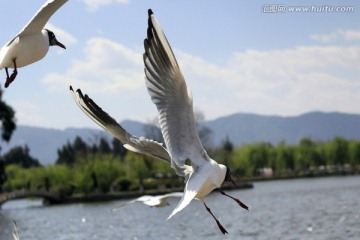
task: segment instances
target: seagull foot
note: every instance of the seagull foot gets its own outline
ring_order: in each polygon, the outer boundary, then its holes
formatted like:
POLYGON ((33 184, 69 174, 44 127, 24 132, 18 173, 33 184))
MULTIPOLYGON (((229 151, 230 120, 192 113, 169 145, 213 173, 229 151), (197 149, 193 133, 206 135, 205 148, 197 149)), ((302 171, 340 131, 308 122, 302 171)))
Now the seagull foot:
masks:
POLYGON ((219 228, 223 235, 228 234, 227 230, 222 226, 218 220, 216 220, 216 222, 219 228))
POLYGON ((6 78, 5 87, 6 88, 14 81, 16 77, 18 72, 17 72, 16 68, 11 75, 9 75, 11 76, 6 78))
POLYGON ((224 227, 223 227, 219 221, 213 214, 211 211, 212 210, 208 207, 207 206, 205 203, 203 203, 206 209, 212 216, 216 222, 220 230, 224 235, 229 233, 227 231, 224 227))
POLYGON ((238 203, 241 207, 247 210, 249 210, 248 206, 246 205, 238 199, 235 198, 225 193, 224 191, 220 190, 219 190, 221 194, 226 196, 232 199, 238 203))
POLYGON ((6 78, 6 81, 4 86, 6 87, 4 88, 7 88, 13 80, 10 80, 10 78, 6 78))

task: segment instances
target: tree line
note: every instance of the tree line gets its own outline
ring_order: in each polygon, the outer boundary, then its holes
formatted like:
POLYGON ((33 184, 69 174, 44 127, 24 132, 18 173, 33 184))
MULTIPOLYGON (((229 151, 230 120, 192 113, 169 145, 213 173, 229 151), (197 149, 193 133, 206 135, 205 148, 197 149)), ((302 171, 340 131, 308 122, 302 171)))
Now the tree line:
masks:
MULTIPOLYGON (((178 187, 183 186, 183 179, 176 176, 174 171, 170 168, 169 164, 135 153, 126 150, 118 140, 109 141, 102 137, 96 144, 88 144, 80 137, 76 137, 73 142, 69 142, 59 148, 55 165, 41 166, 38 161, 30 156, 26 147, 17 147, 2 156, 0 161, 5 166, 2 187, 3 191, 8 191, 16 189, 40 189, 51 190, 63 195, 101 193, 121 191, 151 189, 160 187, 178 187), (19 157, 21 152, 24 157, 19 157)), ((296 145, 288 145, 283 141, 276 145, 264 142, 250 144, 234 147, 229 139, 225 139, 221 147, 214 149, 208 149, 209 155, 220 163, 226 164, 231 169, 233 176, 239 180, 262 176, 264 169, 271 169, 271 176, 276 177, 301 176, 312 174, 324 174, 353 172, 360 172, 360 140, 349 140, 336 136, 333 140, 317 142, 305 137, 296 145)))
POLYGON ((237 176, 247 177, 258 176, 262 174, 261 170, 265 169, 271 169, 272 176, 279 177, 324 174, 352 172, 359 172, 360 168, 360 141, 356 140, 348 140, 341 137, 336 137, 328 141, 314 141, 309 138, 302 138, 297 145, 287 145, 284 140, 275 146, 269 143, 263 142, 251 144, 236 148, 232 151, 221 150, 220 155, 228 164, 233 170, 237 176))

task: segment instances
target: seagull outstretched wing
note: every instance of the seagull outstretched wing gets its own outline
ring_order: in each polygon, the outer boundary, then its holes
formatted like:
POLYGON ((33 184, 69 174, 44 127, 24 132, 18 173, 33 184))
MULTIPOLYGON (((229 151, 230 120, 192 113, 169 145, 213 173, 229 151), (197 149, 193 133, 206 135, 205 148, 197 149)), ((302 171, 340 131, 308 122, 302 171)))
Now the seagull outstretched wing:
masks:
POLYGON ((182 197, 184 193, 180 192, 173 192, 163 195, 159 195, 155 196, 145 195, 129 201, 122 204, 112 209, 112 211, 116 211, 125 206, 138 202, 142 202, 147 205, 149 206, 156 207, 162 207, 166 206, 167 200, 168 198, 175 197, 182 197))
POLYGON ((200 141, 195 122, 193 110, 193 101, 190 91, 187 87, 185 81, 172 50, 163 32, 152 11, 149 10, 147 37, 144 41, 145 52, 143 56, 145 66, 146 84, 149 93, 153 102, 157 107, 159 115, 159 120, 163 136, 172 161, 179 166, 183 166, 187 159, 191 160, 194 169, 205 164, 210 160, 200 141))
POLYGON ((106 131, 119 140, 123 143, 125 148, 129 150, 150 156, 164 161, 168 163, 170 162, 170 157, 166 150, 161 143, 141 137, 139 138, 134 136, 129 133, 116 122, 117 121, 104 111, 87 95, 83 95, 80 89, 75 92, 70 85, 70 90, 75 101, 82 111, 96 123, 106 131))
POLYGON ((11 44, 16 38, 34 32, 40 32, 53 14, 64 4, 69 0, 48 0, 38 11, 27 24, 14 38, 7 43, 7 46, 11 44))
POLYGON ((126 202, 112 209, 113 212, 120 210, 122 207, 138 202, 143 202, 143 203, 150 200, 150 199, 154 197, 149 195, 148 195, 144 195, 142 196, 137 198, 126 202))

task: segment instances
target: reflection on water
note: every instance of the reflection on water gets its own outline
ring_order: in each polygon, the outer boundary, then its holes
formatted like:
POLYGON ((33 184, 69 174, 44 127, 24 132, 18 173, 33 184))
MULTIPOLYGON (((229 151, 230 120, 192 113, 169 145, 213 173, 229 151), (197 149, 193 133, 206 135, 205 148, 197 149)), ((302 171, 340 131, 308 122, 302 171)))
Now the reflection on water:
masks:
POLYGON ((194 201, 186 208, 172 219, 166 222, 166 219, 176 205, 179 199, 170 199, 170 206, 163 208, 151 208, 141 204, 130 205, 114 213, 110 210, 122 201, 92 204, 78 204, 47 207, 41 207, 41 200, 33 201, 19 200, 6 203, 0 213, 0 240, 11 239, 12 221, 17 221, 19 233, 22 240, 48 239, 61 240, 129 239, 133 240, 138 239, 235 239, 360 239, 360 177, 330 177, 326 178, 268 181, 264 182, 256 182, 253 189, 230 192, 252 207, 249 212, 242 209, 233 201, 217 193, 211 194, 206 200, 207 204, 218 218, 230 234, 222 236, 213 220, 201 203, 194 201))

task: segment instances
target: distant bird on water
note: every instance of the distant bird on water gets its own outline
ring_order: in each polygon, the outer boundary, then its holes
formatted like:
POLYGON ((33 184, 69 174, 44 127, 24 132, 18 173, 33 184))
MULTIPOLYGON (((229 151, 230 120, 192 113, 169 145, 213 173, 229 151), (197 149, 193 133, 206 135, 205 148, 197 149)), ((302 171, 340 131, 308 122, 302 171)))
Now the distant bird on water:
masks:
POLYGON ((162 30, 151 9, 148 10, 148 22, 147 37, 144 41, 145 52, 143 58, 145 66, 146 84, 148 92, 153 102, 158 109, 160 126, 167 150, 158 142, 142 137, 138 138, 130 134, 105 112, 90 98, 86 95, 83 95, 79 88, 75 93, 70 85, 70 89, 77 104, 90 118, 116 138, 123 142, 125 147, 129 150, 151 156, 168 162, 178 175, 185 177, 186 183, 182 198, 169 217, 169 219, 184 208, 194 199, 196 199, 203 203, 206 209, 214 219, 223 234, 228 233, 215 216, 206 204, 204 200, 207 195, 215 189, 219 189, 220 193, 233 199, 243 208, 248 210, 248 207, 238 199, 231 197, 221 190, 221 184, 225 181, 230 181, 235 184, 231 178, 229 168, 222 164, 219 164, 214 160, 209 157, 202 145, 197 130, 193 110, 193 99, 190 91, 187 87, 184 79, 172 50, 162 30), (191 166, 185 164, 186 160, 191 160, 191 166))
POLYGON ((167 194, 154 196, 146 195, 140 197, 133 200, 127 202, 113 209, 113 211, 116 211, 125 206, 135 203, 140 202, 151 207, 164 207, 168 205, 168 198, 175 197, 182 197, 183 193, 181 192, 172 192, 174 193, 169 193, 167 194))
POLYGON ((15 79, 18 73, 17 68, 23 67, 33 63, 43 58, 47 53, 50 45, 51 47, 56 45, 62 48, 66 49, 66 47, 56 39, 55 34, 51 31, 47 29, 43 29, 49 19, 60 7, 69 0, 48 0, 33 17, 27 25, 12 39, 0 49, 0 70, 5 68, 6 76, 5 88, 7 88, 15 79), (12 68, 14 69, 11 75, 9 75, 8 68, 12 68))

